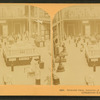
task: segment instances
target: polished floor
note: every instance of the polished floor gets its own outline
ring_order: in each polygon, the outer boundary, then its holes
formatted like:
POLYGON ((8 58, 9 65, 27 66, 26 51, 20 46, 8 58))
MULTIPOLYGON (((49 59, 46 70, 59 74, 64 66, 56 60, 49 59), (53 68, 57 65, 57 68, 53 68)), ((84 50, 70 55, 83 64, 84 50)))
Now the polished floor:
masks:
MULTIPOLYGON (((31 65, 33 64, 27 65, 15 66, 14 69, 14 71, 11 71, 11 67, 6 66, 2 53, 2 49, 1 48, 0 57, 0 85, 4 85, 4 81, 3 78, 4 80, 4 76, 6 81, 10 81, 11 83, 8 83, 8 85, 12 83, 13 86, 14 85, 36 85, 36 76, 35 74, 31 75, 28 74, 28 72, 30 69, 30 67, 34 69, 35 66, 31 65)), ((50 43, 50 41, 47 41, 47 43, 45 47, 34 47, 37 48, 38 51, 41 56, 41 59, 44 63, 44 68, 42 69, 40 69, 39 78, 40 76, 41 84, 39 85, 50 85, 51 83, 50 84, 51 76, 51 59, 50 50, 49 52, 50 47, 48 47, 48 43, 50 43)), ((35 73, 35 70, 34 71, 35 73)))
MULTIPOLYGON (((82 53, 80 50, 81 46, 80 48, 80 44, 78 44, 78 47, 76 47, 74 42, 75 41, 71 40, 69 45, 69 41, 66 40, 65 42, 67 51, 68 52, 68 56, 66 56, 67 61, 62 63, 64 67, 65 71, 63 72, 56 72, 56 75, 59 77, 60 81, 60 85, 86 85, 86 80, 91 80, 93 83, 93 85, 100 85, 100 66, 96 67, 96 71, 94 73, 93 68, 94 67, 89 67, 86 61, 85 54, 85 49, 82 53)), ((58 66, 58 65, 56 62, 55 66, 56 64, 56 70, 58 66)))

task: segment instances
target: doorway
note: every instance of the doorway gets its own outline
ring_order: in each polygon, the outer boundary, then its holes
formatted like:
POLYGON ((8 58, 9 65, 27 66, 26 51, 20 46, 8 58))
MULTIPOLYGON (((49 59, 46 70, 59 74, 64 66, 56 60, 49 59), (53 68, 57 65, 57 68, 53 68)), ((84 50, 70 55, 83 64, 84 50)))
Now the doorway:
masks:
POLYGON ((98 29, 97 31, 100 35, 100 24, 98 24, 98 29))
POLYGON ((90 30, 90 24, 86 24, 85 26, 84 24, 84 29, 83 33, 85 36, 89 37, 91 33, 90 30))
POLYGON ((20 31, 20 24, 19 23, 15 23, 15 32, 14 30, 15 34, 16 35, 21 34, 20 31))
POLYGON ((0 24, 0 36, 4 35, 3 34, 2 24, 1 26, 0 24))
POLYGON ((73 36, 74 36, 74 30, 75 32, 74 25, 72 24, 68 24, 67 29, 67 31, 68 35, 73 36))

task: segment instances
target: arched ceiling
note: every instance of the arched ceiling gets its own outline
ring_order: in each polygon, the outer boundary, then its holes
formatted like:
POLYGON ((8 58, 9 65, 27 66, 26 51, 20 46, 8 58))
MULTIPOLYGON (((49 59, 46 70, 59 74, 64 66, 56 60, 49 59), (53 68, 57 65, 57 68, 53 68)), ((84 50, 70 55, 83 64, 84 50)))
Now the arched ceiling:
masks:
POLYGON ((59 19, 59 15, 62 20, 72 20, 87 19, 100 19, 100 5, 80 5, 82 6, 77 5, 79 6, 74 6, 65 8, 61 10, 55 15, 54 20, 55 20, 59 19))

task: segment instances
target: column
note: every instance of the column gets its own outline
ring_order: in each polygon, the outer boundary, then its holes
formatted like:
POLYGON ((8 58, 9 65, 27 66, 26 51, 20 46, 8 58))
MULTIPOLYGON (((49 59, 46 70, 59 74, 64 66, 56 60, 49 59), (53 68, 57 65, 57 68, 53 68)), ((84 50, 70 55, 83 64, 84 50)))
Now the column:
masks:
POLYGON ((11 31, 10 35, 13 34, 14 36, 15 32, 15 24, 13 18, 12 20, 11 30, 10 33, 11 31))
POLYGON ((58 22, 57 25, 57 36, 59 46, 60 44, 59 39, 60 35, 59 37, 58 26, 58 22))
POLYGON ((64 29, 64 21, 62 21, 62 27, 61 25, 62 29, 61 31, 63 34, 63 41, 66 37, 66 35, 64 29))
POLYGON ((37 8, 37 21, 38 19, 37 24, 37 28, 38 30, 37 31, 39 36, 40 34, 40 27, 39 16, 39 8, 37 8))
POLYGON ((29 8, 29 17, 28 15, 29 27, 28 37, 30 40, 31 32, 31 13, 30 4, 28 8, 29 8))
MULTIPOLYGON (((83 24, 82 22, 80 27, 81 31, 82 36, 83 34, 83 24)), ((80 33, 79 32, 79 34, 80 34, 80 33)), ((85 33, 84 34, 85 36, 85 33)))
POLYGON ((94 19, 94 35, 96 35, 96 24, 94 19))

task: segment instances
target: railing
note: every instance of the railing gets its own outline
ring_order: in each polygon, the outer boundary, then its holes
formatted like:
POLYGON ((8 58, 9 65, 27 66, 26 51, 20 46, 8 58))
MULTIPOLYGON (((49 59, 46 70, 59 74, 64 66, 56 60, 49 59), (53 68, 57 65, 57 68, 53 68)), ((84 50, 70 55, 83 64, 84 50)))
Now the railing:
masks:
POLYGON ((64 19, 97 19, 95 18, 100 19, 100 12, 99 11, 100 7, 71 7, 73 8, 66 9, 64 13, 64 19))
POLYGON ((26 56, 31 55, 34 53, 34 49, 20 49, 18 50, 10 50, 6 51, 8 50, 4 51, 8 53, 6 54, 9 56, 16 56, 21 55, 19 56, 23 55, 22 56, 28 55, 26 56))
POLYGON ((10 7, 6 6, 0 6, 0 19, 6 19, 13 18, 17 18, 26 17, 27 15, 26 16, 26 11, 25 6, 8 6, 10 7))

